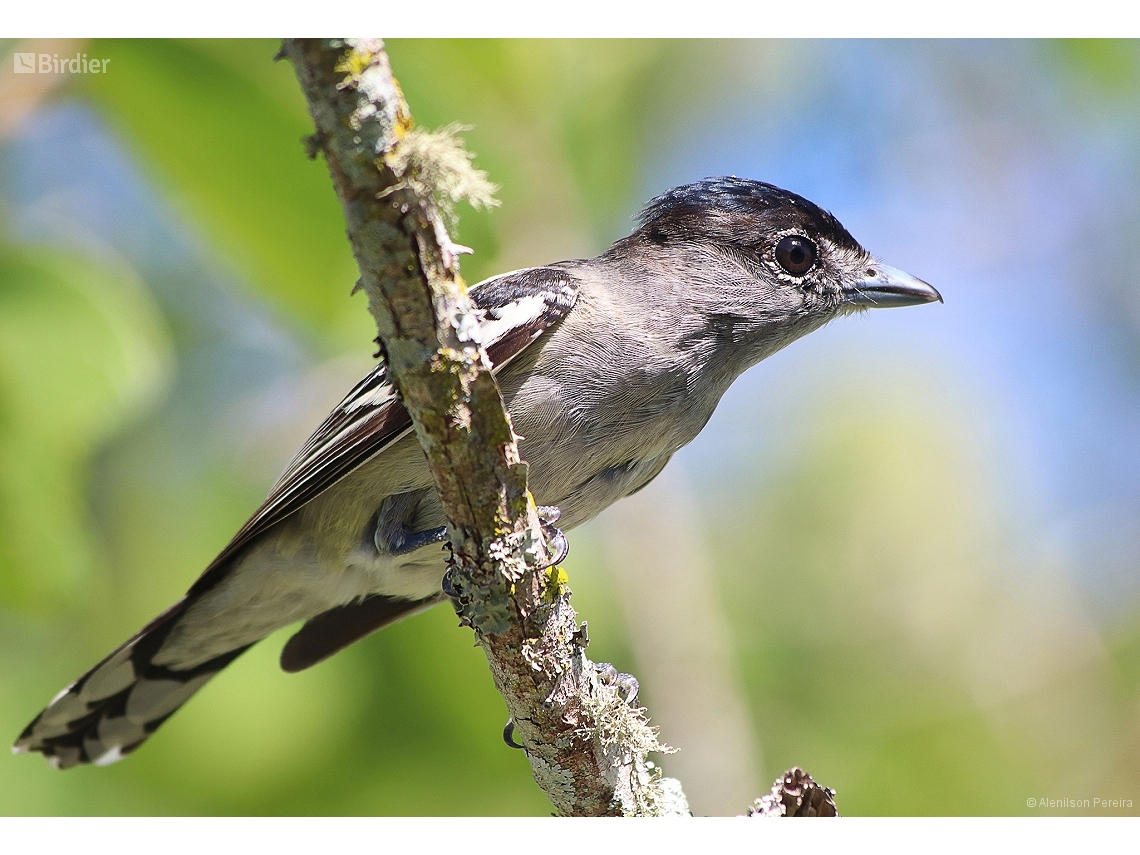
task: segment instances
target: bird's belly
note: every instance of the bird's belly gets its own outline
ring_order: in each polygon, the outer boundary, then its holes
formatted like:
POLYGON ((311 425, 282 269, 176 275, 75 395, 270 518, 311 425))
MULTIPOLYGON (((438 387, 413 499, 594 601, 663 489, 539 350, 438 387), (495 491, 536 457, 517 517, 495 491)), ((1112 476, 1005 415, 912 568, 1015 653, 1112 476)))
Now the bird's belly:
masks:
POLYGON ((446 566, 443 549, 438 542, 400 556, 379 555, 362 548, 351 554, 346 561, 345 574, 359 578, 367 593, 414 600, 426 599, 439 593, 446 566))
POLYGON ((254 642, 280 628, 374 593, 420 601, 439 592, 445 566, 439 544, 403 556, 366 555, 359 549, 342 560, 329 560, 309 544, 297 548, 294 538, 268 536, 238 559, 238 564, 215 587, 201 595, 175 627, 154 660, 157 664, 183 669, 192 668, 219 655, 254 642))

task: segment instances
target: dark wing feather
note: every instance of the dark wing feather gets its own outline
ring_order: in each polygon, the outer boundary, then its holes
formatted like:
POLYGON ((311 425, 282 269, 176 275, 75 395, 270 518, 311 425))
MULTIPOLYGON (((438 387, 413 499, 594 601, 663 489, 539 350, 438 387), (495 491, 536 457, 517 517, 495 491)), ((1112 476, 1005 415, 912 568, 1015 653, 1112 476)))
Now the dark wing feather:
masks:
POLYGON ((387 625, 437 604, 444 598, 442 593, 423 600, 415 601, 378 595, 370 595, 357 602, 334 608, 310 619, 284 645, 280 658, 281 669, 289 673, 294 673, 312 666, 387 625))
MULTIPOLYGON (((310 437, 257 510, 189 590, 188 595, 199 595, 217 584, 227 573, 230 560, 246 545, 411 430, 411 419, 386 375, 386 365, 381 363, 356 385, 310 437)), ((489 279, 472 287, 471 296, 483 315, 481 326, 488 355, 495 371, 500 370, 572 309, 578 293, 578 281, 566 271, 556 266, 522 270, 489 279)))

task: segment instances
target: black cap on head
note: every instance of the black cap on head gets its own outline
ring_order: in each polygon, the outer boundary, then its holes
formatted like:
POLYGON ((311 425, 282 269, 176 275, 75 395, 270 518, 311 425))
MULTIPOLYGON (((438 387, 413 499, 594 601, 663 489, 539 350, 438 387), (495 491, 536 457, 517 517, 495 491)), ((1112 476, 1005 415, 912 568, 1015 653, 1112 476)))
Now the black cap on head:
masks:
POLYGON ((730 176, 710 178, 673 188, 651 200, 638 217, 640 227, 636 233, 659 245, 674 241, 693 241, 706 240, 731 245, 748 246, 767 236, 788 231, 801 231, 812 237, 825 237, 838 246, 862 251, 861 247, 834 216, 801 196, 763 182, 730 176))

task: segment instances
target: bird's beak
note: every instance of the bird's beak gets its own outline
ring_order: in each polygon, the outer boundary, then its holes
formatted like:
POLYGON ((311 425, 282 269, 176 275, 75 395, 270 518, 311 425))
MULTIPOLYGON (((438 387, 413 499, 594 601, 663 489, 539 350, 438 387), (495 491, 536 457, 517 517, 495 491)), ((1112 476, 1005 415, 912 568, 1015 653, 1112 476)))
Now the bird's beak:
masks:
POLYGON ((874 267, 874 275, 868 276, 846 291, 847 302, 853 305, 872 308, 896 307, 916 305, 937 301, 944 302, 939 292, 927 283, 900 270, 877 263, 874 267))

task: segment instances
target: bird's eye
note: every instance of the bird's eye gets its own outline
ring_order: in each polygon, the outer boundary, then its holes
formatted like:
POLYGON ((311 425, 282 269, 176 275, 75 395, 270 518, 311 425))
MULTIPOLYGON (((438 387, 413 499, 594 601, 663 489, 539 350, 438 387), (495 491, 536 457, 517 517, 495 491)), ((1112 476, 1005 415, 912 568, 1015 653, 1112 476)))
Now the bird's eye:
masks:
POLYGON ((806 273, 814 264, 816 257, 816 247, 811 241, 804 237, 797 235, 790 235, 783 237, 775 246, 775 258, 782 268, 788 273, 794 276, 800 276, 806 273))

